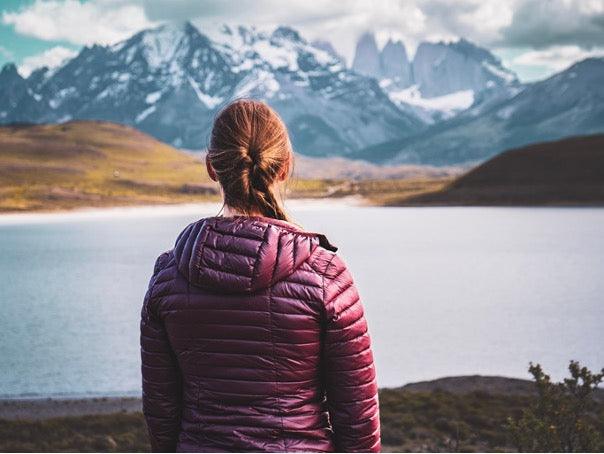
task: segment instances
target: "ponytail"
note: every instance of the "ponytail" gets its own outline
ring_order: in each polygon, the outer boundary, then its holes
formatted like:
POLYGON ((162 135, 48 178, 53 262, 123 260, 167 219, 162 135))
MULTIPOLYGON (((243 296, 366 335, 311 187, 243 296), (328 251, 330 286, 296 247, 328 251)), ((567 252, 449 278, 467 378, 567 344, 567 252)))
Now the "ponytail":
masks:
POLYGON ((238 100, 224 108, 217 117, 212 130, 208 155, 209 161, 223 189, 226 205, 247 215, 259 214, 265 217, 288 221, 288 217, 280 201, 275 194, 275 183, 280 179, 285 179, 290 169, 293 154, 286 127, 276 112, 263 102, 249 100, 238 100))

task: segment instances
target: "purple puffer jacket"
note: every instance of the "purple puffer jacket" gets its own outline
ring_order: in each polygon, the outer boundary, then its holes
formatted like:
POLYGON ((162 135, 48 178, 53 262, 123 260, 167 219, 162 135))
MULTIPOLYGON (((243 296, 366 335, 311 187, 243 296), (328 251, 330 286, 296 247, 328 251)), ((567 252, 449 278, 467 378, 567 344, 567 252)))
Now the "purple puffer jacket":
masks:
POLYGON ((380 426, 375 371, 367 327, 358 294, 346 266, 323 236, 303 231, 289 223, 258 217, 214 217, 191 224, 180 235, 173 250, 158 257, 142 310, 141 339, 143 385, 143 406, 153 449, 159 451, 215 452, 220 451, 380 451, 380 426))

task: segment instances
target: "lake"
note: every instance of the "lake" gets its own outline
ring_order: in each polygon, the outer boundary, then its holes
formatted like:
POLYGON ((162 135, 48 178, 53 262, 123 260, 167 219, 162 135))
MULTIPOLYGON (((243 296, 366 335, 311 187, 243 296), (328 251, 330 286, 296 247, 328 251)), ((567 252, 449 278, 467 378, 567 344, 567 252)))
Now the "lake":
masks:
MULTIPOLYGON (((528 361, 540 362, 557 380, 564 375, 569 359, 576 359, 595 369, 604 365, 604 208, 388 208, 353 206, 335 201, 290 204, 293 216, 308 229, 324 232, 339 249, 352 271, 364 302, 374 346, 380 386, 396 386, 415 381, 462 374, 489 374, 528 378, 528 361)), ((137 394, 140 390, 139 339, 140 308, 156 256, 171 247, 177 234, 190 222, 218 212, 216 205, 108 210, 47 215, 0 216, 0 353, 1 357, 0 396, 97 395, 137 394)))

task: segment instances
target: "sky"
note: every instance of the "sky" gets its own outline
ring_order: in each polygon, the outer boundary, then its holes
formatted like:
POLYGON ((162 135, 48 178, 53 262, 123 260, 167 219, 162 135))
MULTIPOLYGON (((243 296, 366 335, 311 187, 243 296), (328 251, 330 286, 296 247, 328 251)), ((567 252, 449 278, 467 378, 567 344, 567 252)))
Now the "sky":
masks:
POLYGON ((0 0, 0 66, 14 61, 24 76, 36 68, 45 65, 52 67, 73 56, 85 45, 115 43, 140 30, 170 22, 189 20, 203 32, 210 34, 221 24, 241 24, 269 28, 279 25, 289 25, 297 29, 309 40, 328 40, 351 63, 357 38, 366 31, 375 32, 379 45, 384 45, 388 39, 403 40, 411 56, 421 41, 453 41, 462 37, 489 49, 524 81, 542 79, 590 56, 604 56, 604 0, 236 0, 0 0))

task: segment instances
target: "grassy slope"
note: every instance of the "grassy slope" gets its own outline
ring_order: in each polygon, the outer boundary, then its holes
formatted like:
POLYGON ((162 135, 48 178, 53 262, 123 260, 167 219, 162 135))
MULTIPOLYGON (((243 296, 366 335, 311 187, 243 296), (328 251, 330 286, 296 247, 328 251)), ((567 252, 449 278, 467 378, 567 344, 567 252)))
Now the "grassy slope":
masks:
MULTIPOLYGON (((514 449, 507 437, 504 425, 508 417, 517 417, 533 398, 526 395, 493 395, 479 391, 462 394, 441 391, 411 392, 401 388, 380 390, 383 451, 426 451, 430 452, 461 451, 509 451, 514 449)), ((86 451, 128 452, 149 450, 145 423, 141 413, 58 418, 40 421, 0 421, 0 452, 15 451, 19 452, 86 451)), ((600 404, 598 414, 592 416, 598 431, 604 435, 604 405, 600 404)))
MULTIPOLYGON (((172 203, 214 200, 219 198, 217 185, 211 182, 200 159, 164 144, 132 128, 108 122, 78 121, 59 125, 28 125, 0 127, 0 212, 66 209, 82 207, 111 206, 135 204, 172 203)), ((288 197, 338 197, 350 195, 362 195, 374 203, 384 203, 392 198, 438 189, 451 179, 446 177, 437 179, 418 177, 414 179, 395 180, 370 180, 353 183, 336 179, 294 179, 288 183, 288 197)))
MULTIPOLYGON (((210 181, 200 159, 175 149, 129 127, 104 122, 78 121, 60 125, 0 126, 0 212, 64 209, 82 207, 191 202, 219 199, 218 186, 210 181)), ((287 196, 292 197, 340 197, 350 195, 361 195, 369 204, 384 205, 598 205, 604 203, 604 134, 533 145, 503 153, 457 179, 450 176, 429 175, 403 179, 378 179, 358 181, 293 179, 288 185, 287 196)))
POLYGON ((575 137, 553 142, 540 143, 505 152, 495 157, 455 180, 440 190, 408 197, 395 197, 387 203, 392 205, 604 205, 604 134, 583 137, 575 137))
POLYGON ((82 121, 56 125, 12 126, 0 127, 0 211, 45 210, 90 206, 123 205, 137 203, 183 202, 207 198, 206 193, 217 193, 216 187, 209 182, 202 163, 196 159, 131 128, 111 123, 82 121))

